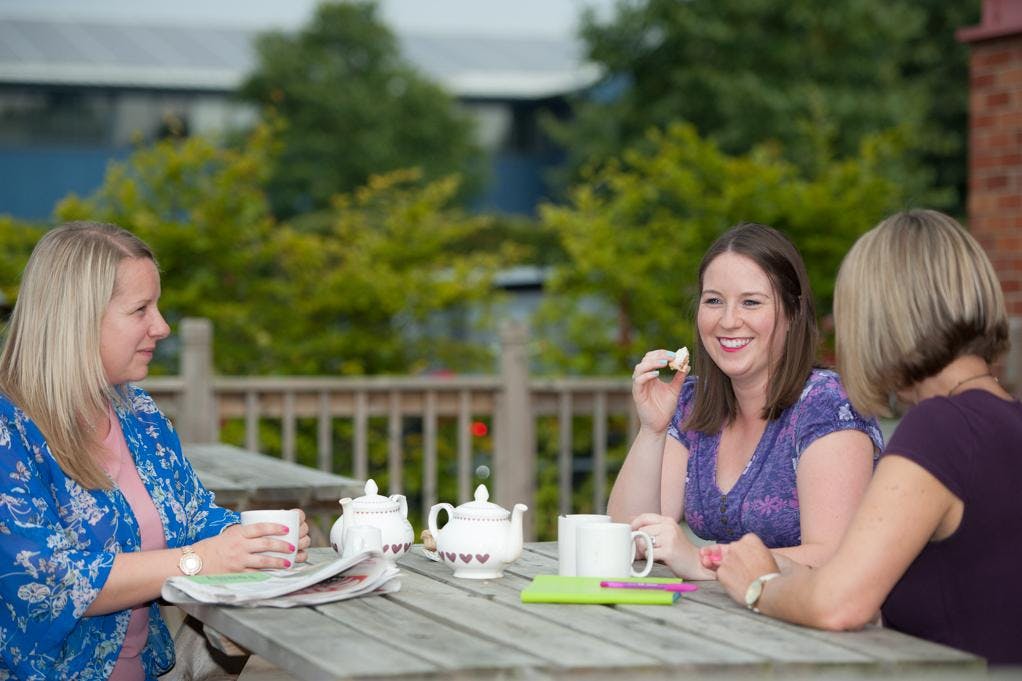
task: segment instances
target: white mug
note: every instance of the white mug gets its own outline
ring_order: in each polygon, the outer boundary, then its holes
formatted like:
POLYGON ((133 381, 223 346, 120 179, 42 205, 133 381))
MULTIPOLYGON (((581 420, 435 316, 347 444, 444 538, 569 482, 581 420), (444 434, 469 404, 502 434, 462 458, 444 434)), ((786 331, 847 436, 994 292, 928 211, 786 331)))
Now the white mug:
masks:
POLYGON ((295 565, 299 540, 300 518, 298 509, 290 509, 286 510, 258 510, 242 511, 241 516, 241 525, 247 525, 266 522, 275 523, 286 526, 289 530, 287 535, 269 535, 273 538, 288 542, 296 549, 289 553, 270 551, 262 552, 262 555, 286 559, 290 561, 292 566, 295 565))
POLYGON ((643 531, 632 531, 630 525, 625 523, 591 523, 582 525, 577 529, 576 560, 577 576, 613 578, 643 577, 649 574, 653 565, 653 546, 651 537, 643 531), (646 566, 641 572, 636 572, 633 567, 636 553, 635 538, 639 537, 646 543, 646 566))
POLYGON ((558 517, 558 553, 559 559, 558 574, 562 576, 576 576, 576 549, 577 529, 584 524, 593 523, 610 523, 611 519, 609 515, 591 514, 572 514, 558 517))
POLYGON ((342 557, 350 557, 367 550, 382 552, 382 534, 380 528, 370 525, 355 525, 347 528, 344 533, 343 545, 341 553, 342 557))

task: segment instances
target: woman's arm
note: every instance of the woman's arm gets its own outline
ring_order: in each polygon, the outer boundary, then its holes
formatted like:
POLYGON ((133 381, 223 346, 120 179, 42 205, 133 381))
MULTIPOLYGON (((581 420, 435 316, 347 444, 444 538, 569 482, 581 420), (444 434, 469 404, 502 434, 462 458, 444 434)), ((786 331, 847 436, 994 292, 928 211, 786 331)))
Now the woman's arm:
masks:
POLYGON ((799 503, 802 544, 798 546, 776 549, 776 552, 794 561, 811 566, 818 566, 828 561, 837 549, 843 536, 862 500, 873 473, 873 443, 865 433, 857 430, 842 430, 820 437, 805 450, 799 462, 796 479, 799 503))
MULTIPOLYGON (((796 623, 832 630, 858 629, 871 620, 896 583, 930 540, 944 537, 953 532, 961 515, 962 503, 945 486, 918 464, 899 456, 886 456, 882 460, 859 509, 832 559, 818 569, 812 570, 800 565, 791 565, 780 577, 765 584, 758 606, 761 613, 796 623)), ((754 535, 748 535, 724 550, 717 577, 736 601, 743 604, 745 591, 754 578, 777 569, 770 553, 754 535)))
MULTIPOLYGON (((689 453, 687 448, 668 436, 663 450, 659 504, 660 510, 643 512, 630 519, 632 528, 646 532, 654 538, 657 544, 653 551, 655 559, 665 564, 678 576, 690 579, 715 579, 715 573, 702 565, 698 548, 692 543, 679 524, 684 510, 684 484, 689 453)), ((644 557, 644 551, 640 548, 638 558, 644 557)), ((653 494, 648 494, 650 498, 657 499, 653 494)))
POLYGON ((677 408, 678 400, 688 369, 678 371, 669 383, 661 382, 657 376, 675 354, 664 350, 655 350, 647 353, 633 371, 632 391, 640 426, 639 430, 612 488, 608 503, 608 512, 615 522, 629 522, 640 513, 675 513, 680 518, 681 505, 678 498, 683 498, 684 471, 687 452, 682 445, 668 436, 667 431, 677 408), (681 459, 680 477, 674 475, 681 459))
MULTIPOLYGON (((182 553, 180 548, 124 553, 118 553, 104 585, 85 613, 86 616, 102 615, 137 606, 157 598, 166 579, 181 574, 178 566, 182 553)), ((202 574, 230 573, 263 568, 284 568, 290 566, 285 559, 261 555, 263 551, 290 553, 289 544, 279 537, 287 534, 287 529, 277 523, 256 523, 249 525, 235 525, 227 528, 222 534, 196 543, 192 547, 203 561, 202 574)))
POLYGON ((655 433, 640 428, 612 488, 608 503, 608 511, 614 522, 631 522, 633 518, 644 513, 654 513, 680 519, 684 500, 684 484, 688 453, 687 449, 677 441, 667 435, 666 431, 655 433))

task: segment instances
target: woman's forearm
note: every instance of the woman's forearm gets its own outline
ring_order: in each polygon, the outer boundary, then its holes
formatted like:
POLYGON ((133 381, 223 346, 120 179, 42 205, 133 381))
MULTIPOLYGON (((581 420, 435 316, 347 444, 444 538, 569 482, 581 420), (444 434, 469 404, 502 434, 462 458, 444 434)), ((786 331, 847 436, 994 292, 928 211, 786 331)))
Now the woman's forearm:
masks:
POLYGON ((661 513, 661 483, 666 432, 655 433, 640 428, 612 488, 608 503, 608 512, 616 522, 628 522, 637 515, 648 512, 661 513))
POLYGON ((792 562, 811 567, 818 567, 824 564, 832 557, 838 546, 838 541, 831 543, 805 543, 797 546, 772 549, 773 553, 788 559, 792 562))
POLYGON ((182 554, 180 548, 139 552, 121 553, 116 555, 113 566, 104 585, 99 594, 86 611, 86 616, 102 615, 142 605, 159 597, 164 581, 169 577, 181 574, 178 564, 182 554))

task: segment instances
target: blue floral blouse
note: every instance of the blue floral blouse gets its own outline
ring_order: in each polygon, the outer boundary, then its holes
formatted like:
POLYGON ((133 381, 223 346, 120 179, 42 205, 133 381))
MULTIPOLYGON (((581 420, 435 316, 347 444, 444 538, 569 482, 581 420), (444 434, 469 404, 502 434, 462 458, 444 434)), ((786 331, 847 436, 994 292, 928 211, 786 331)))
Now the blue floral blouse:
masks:
POLYGON ((756 533, 770 549, 801 545, 800 509, 797 488, 797 470, 802 454, 816 440, 828 434, 843 430, 859 430, 870 438, 874 447, 874 466, 883 446, 883 438, 876 419, 864 417, 853 409, 836 372, 815 368, 808 378, 798 400, 769 422, 749 462, 731 489, 725 494, 717 487, 716 474, 720 433, 711 434, 682 430, 681 425, 693 407, 696 378, 687 378, 679 396, 678 406, 668 430, 668 434, 688 448, 689 454, 685 483, 684 510, 685 520, 697 536, 720 543, 736 541, 746 533, 756 533))
MULTIPOLYGON (((117 660, 130 618, 130 610, 90 617, 84 614, 104 586, 117 553, 141 550, 138 523, 120 490, 86 490, 65 474, 51 454, 39 428, 5 396, 0 395, 0 644, 0 680, 107 679, 117 660)), ((122 430, 143 482, 161 518, 168 548, 183 546, 217 534, 240 519, 235 512, 215 506, 214 495, 205 488, 182 453, 178 436, 150 396, 139 388, 128 387, 130 408, 116 407, 122 430)), ((155 601, 150 607, 148 641, 140 656, 147 679, 154 679, 174 665, 174 647, 155 601)))

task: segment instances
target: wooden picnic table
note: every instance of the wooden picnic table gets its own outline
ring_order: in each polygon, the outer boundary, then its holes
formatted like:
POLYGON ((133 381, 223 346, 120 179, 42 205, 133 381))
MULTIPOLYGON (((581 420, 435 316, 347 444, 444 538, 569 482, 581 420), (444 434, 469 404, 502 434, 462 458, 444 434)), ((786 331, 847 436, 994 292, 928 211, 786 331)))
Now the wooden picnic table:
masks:
POLYGON ((320 520, 310 526, 315 544, 326 544, 329 518, 340 514, 339 500, 344 497, 357 497, 364 494, 364 482, 276 458, 223 443, 201 444, 188 443, 183 445, 184 454, 192 464, 204 485, 216 494, 216 502, 220 505, 237 511, 266 508, 301 508, 320 520))
MULTIPOLYGON (((857 632, 823 632, 776 621, 736 605, 716 582, 700 582, 700 591, 684 594, 673 606, 522 604, 518 595, 534 575, 557 573, 556 543, 527 544, 522 557, 507 568, 504 578, 493 580, 455 579, 447 566, 428 560, 417 545, 397 562, 402 569, 400 592, 382 596, 370 596, 309 608, 274 609, 182 604, 184 610, 254 653, 241 677, 285 679, 537 679, 724 679, 757 677, 846 678, 982 678, 986 672, 982 658, 873 625, 857 632)), ((309 560, 318 561, 334 555, 330 549, 314 549, 309 560)), ((657 564, 654 575, 671 576, 664 566, 657 564)))
POLYGON ((185 444, 182 449, 205 486, 216 493, 218 504, 241 510, 267 504, 279 506, 286 503, 297 504, 304 508, 328 506, 336 514, 340 513, 339 499, 346 496, 361 496, 364 492, 364 482, 221 443, 207 444, 185 444))

